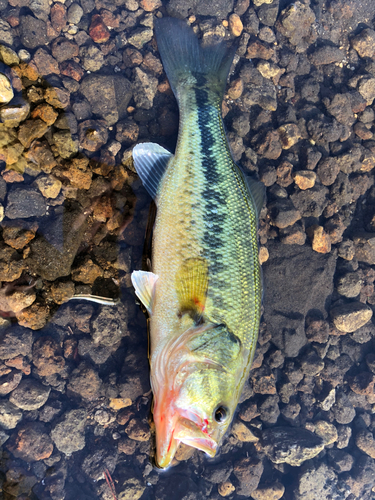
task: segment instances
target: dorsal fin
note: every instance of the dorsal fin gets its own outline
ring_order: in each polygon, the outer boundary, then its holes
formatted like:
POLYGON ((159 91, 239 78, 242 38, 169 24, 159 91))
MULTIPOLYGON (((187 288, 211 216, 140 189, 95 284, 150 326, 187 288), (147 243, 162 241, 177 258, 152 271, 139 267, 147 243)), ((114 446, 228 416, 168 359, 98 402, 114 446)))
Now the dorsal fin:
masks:
POLYGON ((144 186, 151 197, 155 200, 160 182, 166 170, 169 160, 174 156, 161 146, 154 143, 140 143, 133 148, 133 158, 135 167, 138 174, 141 179, 144 186))
POLYGON ((251 177, 244 175, 244 179, 252 199, 253 200, 257 215, 257 218, 259 218, 259 215, 264 203, 265 197, 265 187, 263 183, 254 179, 251 177))
POLYGON ((141 271, 134 271, 131 275, 131 280, 135 290, 137 296, 145 307, 150 315, 152 314, 152 307, 155 288, 155 284, 158 278, 158 276, 151 272, 141 271))

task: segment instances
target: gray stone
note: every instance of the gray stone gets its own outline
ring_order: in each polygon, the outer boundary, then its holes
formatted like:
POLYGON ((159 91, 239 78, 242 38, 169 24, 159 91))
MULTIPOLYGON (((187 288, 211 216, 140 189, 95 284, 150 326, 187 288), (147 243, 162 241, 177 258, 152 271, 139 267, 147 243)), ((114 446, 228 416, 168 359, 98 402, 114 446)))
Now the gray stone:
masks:
POLYGON ((83 15, 83 10, 81 6, 77 3, 73 3, 68 9, 67 14, 67 18, 68 22, 74 24, 78 24, 80 21, 83 15))
POLYGON ((115 308, 108 306, 110 307, 102 307, 100 312, 92 324, 92 338, 94 343, 109 347, 112 346, 121 340, 121 339, 127 332, 125 325, 126 325, 126 320, 122 322, 119 313, 115 308))
POLYGON ((295 492, 295 500, 345 500, 350 494, 350 487, 343 487, 341 483, 337 481, 337 476, 333 469, 328 466, 323 462, 320 466, 311 466, 300 475, 298 482, 298 486, 295 492))
POLYGON ((35 380, 31 379, 24 379, 16 389, 12 392, 10 396, 9 401, 19 408, 26 410, 35 410, 43 406, 47 400, 49 396, 51 388, 43 385, 35 380))
POLYGON ((45 22, 30 15, 20 16, 20 33, 21 41, 25 47, 33 49, 39 46, 43 46, 48 43, 47 30, 47 26, 45 22))
POLYGON ((352 302, 332 308, 330 312, 331 317, 336 328, 340 331, 347 333, 353 332, 362 327, 371 320, 373 313, 371 307, 360 302, 352 302))
POLYGON ((16 406, 10 402, 6 399, 0 399, 0 426, 5 429, 12 429, 16 427, 18 423, 22 420, 22 416, 23 414, 21 410, 16 406))
POLYGON ((48 280, 53 281, 62 276, 68 276, 71 271, 71 267, 82 239, 82 236, 87 226, 86 220, 82 218, 82 214, 80 210, 74 212, 66 211, 64 213, 53 218, 49 225, 44 228, 44 234, 48 240, 41 237, 34 239, 31 244, 31 255, 28 261, 29 266, 43 278, 48 280))
POLYGON ((263 265, 264 283, 264 317, 268 330, 272 336, 272 342, 288 357, 295 357, 307 341, 305 333, 305 322, 308 312, 312 310, 320 311, 323 317, 327 317, 326 309, 328 300, 333 290, 333 277, 335 270, 336 256, 332 254, 319 254, 306 246, 292 246, 282 245, 271 243, 268 248, 270 256, 268 261, 263 265))
POLYGON ((360 276, 354 272, 350 272, 352 273, 347 273, 339 278, 337 282, 337 289, 338 293, 348 298, 353 298, 358 296, 361 290, 362 284, 360 276))
POLYGON ((0 359, 12 359, 19 355, 24 356, 30 356, 32 351, 33 334, 32 330, 18 326, 13 326, 5 330, 2 330, 0 337, 0 359))
POLYGON ((31 188, 17 188, 9 192, 5 212, 6 217, 13 219, 35 217, 40 217, 45 215, 46 211, 46 204, 45 199, 38 190, 31 188))
POLYGON ((108 125, 113 125, 118 121, 127 115, 126 109, 132 96, 132 90, 130 82, 125 78, 121 76, 90 75, 83 80, 80 91, 87 99, 91 106, 92 112, 105 119, 108 125))
POLYGON ((297 189, 290 197, 295 207, 300 213, 302 217, 318 217, 322 214, 324 209, 327 205, 328 201, 328 195, 329 191, 327 187, 317 184, 316 183, 313 187, 307 190, 301 190, 297 189))
POLYGON ((322 438, 311 432, 303 428, 281 427, 273 427, 263 431, 261 437, 261 444, 263 450, 271 461, 278 464, 285 463, 294 466, 300 466, 303 462, 312 458, 319 454, 324 449, 324 444, 322 438))
POLYGON ((12 46, 13 44, 13 36, 11 26, 4 20, 0 18, 0 42, 12 46))
POLYGON ((156 94, 158 83, 158 79, 148 74, 140 68, 137 67, 133 69, 134 75, 133 92, 135 101, 138 107, 146 109, 151 109, 153 105, 153 101, 156 94))
POLYGON ((50 13, 50 4, 48 0, 31 0, 29 6, 32 11, 37 18, 43 20, 43 21, 47 21, 50 13))
POLYGON ((51 432, 51 437, 58 450, 66 454, 70 454, 76 451, 83 449, 85 445, 85 429, 87 421, 87 412, 83 409, 78 409, 76 410, 72 410, 64 414, 61 421, 55 425, 51 432))

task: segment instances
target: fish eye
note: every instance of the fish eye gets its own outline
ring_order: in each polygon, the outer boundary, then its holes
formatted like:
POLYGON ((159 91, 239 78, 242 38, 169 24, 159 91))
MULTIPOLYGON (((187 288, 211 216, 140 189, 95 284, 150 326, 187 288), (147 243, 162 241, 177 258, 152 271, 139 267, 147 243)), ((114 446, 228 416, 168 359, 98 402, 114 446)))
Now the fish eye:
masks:
POLYGON ((214 413, 214 417, 216 422, 220 423, 224 422, 227 418, 229 414, 229 410, 224 406, 221 405, 217 407, 214 413))

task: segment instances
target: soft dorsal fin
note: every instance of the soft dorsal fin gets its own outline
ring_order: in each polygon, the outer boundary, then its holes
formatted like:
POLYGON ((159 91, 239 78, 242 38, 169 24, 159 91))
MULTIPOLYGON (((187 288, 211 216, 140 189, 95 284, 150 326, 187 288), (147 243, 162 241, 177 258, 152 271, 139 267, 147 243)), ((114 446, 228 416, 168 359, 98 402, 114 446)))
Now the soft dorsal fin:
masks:
POLYGON ((154 143, 140 143, 134 147, 133 152, 134 165, 138 174, 141 179, 144 186, 152 198, 155 200, 160 182, 166 170, 168 162, 174 156, 161 146, 154 143))
POLYGON ((257 218, 259 218, 259 215, 264 203, 265 197, 265 187, 263 183, 252 178, 248 176, 244 175, 245 182, 247 186, 249 192, 253 200, 257 215, 257 218))
POLYGON ((202 315, 205 307, 208 285, 208 265, 206 260, 202 258, 189 258, 181 266, 176 275, 176 290, 179 302, 180 310, 180 314, 189 313, 194 320, 198 321, 202 315))
POLYGON ((135 293, 147 310, 150 315, 152 314, 152 310, 153 300, 155 289, 155 284, 158 278, 158 276, 151 272, 141 271, 133 271, 131 278, 132 283, 135 289, 135 293))

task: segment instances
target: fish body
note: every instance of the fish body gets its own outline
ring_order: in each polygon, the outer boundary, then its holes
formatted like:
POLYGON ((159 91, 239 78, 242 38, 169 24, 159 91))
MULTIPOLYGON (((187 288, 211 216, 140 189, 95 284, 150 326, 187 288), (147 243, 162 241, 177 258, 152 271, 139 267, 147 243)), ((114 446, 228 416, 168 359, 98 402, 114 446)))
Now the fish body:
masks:
POLYGON ((160 53, 172 88, 178 101, 180 113, 179 133, 175 155, 152 143, 136 145, 133 154, 135 166, 145 186, 156 201, 157 211, 153 235, 152 272, 134 271, 132 278, 136 293, 150 314, 150 357, 151 383, 154 396, 153 414, 156 432, 156 463, 161 468, 168 467, 181 441, 214 456, 232 418, 250 369, 258 335, 262 292, 257 239, 258 214, 263 202, 263 185, 246 178, 232 158, 221 118, 221 101, 235 48, 228 49, 223 42, 203 49, 192 31, 183 21, 165 17, 156 24, 156 36, 160 53))

